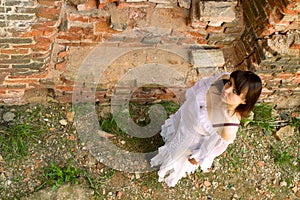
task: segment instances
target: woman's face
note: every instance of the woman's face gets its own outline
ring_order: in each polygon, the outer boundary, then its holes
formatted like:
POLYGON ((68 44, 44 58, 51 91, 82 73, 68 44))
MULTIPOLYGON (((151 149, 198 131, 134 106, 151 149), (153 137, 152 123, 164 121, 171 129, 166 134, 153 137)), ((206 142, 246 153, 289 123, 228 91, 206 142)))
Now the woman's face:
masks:
POLYGON ((231 106, 236 107, 241 104, 245 104, 246 103, 245 99, 246 93, 246 91, 242 91, 238 96, 238 94, 235 87, 234 79, 232 78, 230 78, 228 82, 224 85, 222 92, 222 101, 226 103, 227 105, 231 106))

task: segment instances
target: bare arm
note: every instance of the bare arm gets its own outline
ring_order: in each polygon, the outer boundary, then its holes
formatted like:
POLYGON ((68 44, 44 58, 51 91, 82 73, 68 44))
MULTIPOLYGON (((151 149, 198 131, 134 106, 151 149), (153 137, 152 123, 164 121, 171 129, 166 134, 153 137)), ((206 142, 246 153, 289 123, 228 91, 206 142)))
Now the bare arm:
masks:
POLYGON ((224 127, 221 133, 221 136, 224 140, 229 141, 233 141, 235 139, 237 131, 238 131, 238 127, 230 126, 226 126, 228 127, 224 127))

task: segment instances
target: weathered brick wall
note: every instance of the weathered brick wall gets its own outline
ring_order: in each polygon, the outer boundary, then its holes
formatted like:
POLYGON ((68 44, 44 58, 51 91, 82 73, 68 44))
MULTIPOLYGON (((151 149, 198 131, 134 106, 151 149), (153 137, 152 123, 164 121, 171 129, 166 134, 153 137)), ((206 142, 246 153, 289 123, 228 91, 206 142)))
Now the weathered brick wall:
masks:
POLYGON ((264 87, 263 94, 261 98, 265 101, 273 103, 279 107, 294 107, 299 106, 300 98, 299 92, 300 56, 300 25, 299 20, 300 6, 300 2, 296 0, 280 0, 276 1, 270 0, 264 0, 262 1, 243 1, 242 5, 244 16, 245 29, 241 38, 233 43, 232 60, 235 67, 246 69, 255 70, 264 80, 264 87))
MULTIPOLYGON (((299 30, 300 27, 299 22, 299 14, 300 10, 299 5, 299 1, 295 0, 280 0, 276 1, 270 0, 264 0, 262 1, 243 1, 242 5, 245 27, 243 34, 240 39, 233 44, 235 56, 234 62, 235 61, 234 65, 239 65, 245 68, 253 69, 255 64, 259 64, 262 60, 266 59, 265 51, 269 44, 265 44, 267 39, 278 33, 284 35, 290 30, 299 30)), ((289 53, 293 52, 293 55, 299 55, 299 41, 295 40, 289 47, 290 51, 289 53)))
MULTIPOLYGON (((275 63, 269 64, 268 59, 273 59, 276 50, 272 42, 278 30, 284 32, 297 30, 299 4, 296 0, 292 1, 262 1, 264 2, 254 1, 241 2, 237 1, 165 0, 137 0, 133 1, 97 0, 1 0, 0 7, 0 101, 7 103, 22 103, 45 100, 48 95, 61 101, 71 101, 76 73, 82 62, 95 47, 109 40, 111 45, 124 46, 156 47, 162 44, 175 44, 181 46, 195 46, 211 49, 222 49, 226 59, 226 64, 220 70, 238 68, 258 70, 265 80, 266 87, 263 98, 270 102, 274 98, 273 91, 280 87, 290 90, 299 84, 299 74, 297 66, 283 70, 278 66, 276 72, 270 70, 275 63), (266 83, 274 78, 280 79, 285 76, 281 72, 292 74, 283 82, 288 84, 277 85, 266 83), (148 31, 154 27, 158 29, 159 34, 148 31), (143 34, 136 34, 136 30, 143 34)), ((108 88, 102 85, 96 96, 103 101, 109 101, 108 88)), ((293 42, 287 49, 293 49, 293 56, 299 52, 299 42, 293 42)), ((164 91, 159 95, 171 98, 172 94, 164 91)), ((195 68, 191 68, 192 73, 196 77, 195 68)), ((276 54, 282 55, 283 51, 276 54)))
MULTIPOLYGON (((87 56, 93 47, 108 40, 116 40, 115 45, 129 45, 136 46, 140 44, 154 47, 156 43, 155 38, 144 38, 148 33, 144 30, 144 35, 135 37, 131 36, 122 37, 118 35, 125 31, 155 27, 166 30, 160 37, 159 43, 169 43, 181 45, 205 45, 209 47, 220 48, 226 46, 239 37, 242 30, 241 16, 229 16, 224 23, 217 24, 209 24, 213 17, 217 17, 217 14, 205 19, 196 13, 196 17, 186 10, 192 2, 188 1, 161 1, 157 0, 145 1, 116 1, 76 0, 61 1, 43 0, 34 1, 30 0, 19 0, 15 1, 1 0, 1 57, 1 75, 0 79, 1 87, 1 101, 8 103, 23 103, 33 96, 44 96, 48 93, 62 101, 70 101, 74 83, 75 73, 83 58, 77 59, 79 54, 87 56), (186 25, 192 21, 192 26, 186 25)), ((209 12, 212 7, 204 11, 209 12)), ((229 7, 236 4, 232 2, 229 7)))
POLYGON ((40 1, 38 2, 30 0, 1 0, 0 7, 0 74, 0 88, 1 100, 10 103, 18 103, 22 98, 26 89, 35 88, 40 88, 40 80, 48 76, 51 62, 50 61, 53 45, 57 32, 57 28, 59 24, 62 1, 40 1))

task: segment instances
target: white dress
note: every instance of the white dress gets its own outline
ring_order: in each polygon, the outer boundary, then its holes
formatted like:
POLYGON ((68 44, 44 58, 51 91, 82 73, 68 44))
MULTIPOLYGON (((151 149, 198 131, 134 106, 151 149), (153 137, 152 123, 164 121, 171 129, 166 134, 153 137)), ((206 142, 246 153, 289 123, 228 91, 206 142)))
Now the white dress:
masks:
POLYGON ((209 88, 214 82, 222 77, 224 73, 207 78, 203 78, 186 92, 186 100, 176 113, 168 118, 162 128, 161 135, 165 142, 164 146, 160 147, 156 156, 151 159, 151 166, 159 166, 158 176, 159 174, 159 182, 164 181, 170 187, 174 187, 181 178, 187 173, 189 174, 193 172, 200 166, 202 170, 206 170, 211 167, 214 158, 222 154, 233 141, 227 141, 222 138, 213 127, 211 122, 209 121, 206 106, 206 96, 209 88), (194 165, 188 161, 188 158, 193 158, 200 164, 194 165))

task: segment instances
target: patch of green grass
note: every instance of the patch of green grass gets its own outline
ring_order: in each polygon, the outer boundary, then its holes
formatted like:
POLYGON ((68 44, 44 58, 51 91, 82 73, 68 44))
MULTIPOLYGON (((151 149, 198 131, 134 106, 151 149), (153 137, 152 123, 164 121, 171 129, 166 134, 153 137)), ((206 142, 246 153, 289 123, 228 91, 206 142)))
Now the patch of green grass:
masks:
POLYGON ((36 189, 36 191, 40 189, 45 185, 52 186, 52 189, 55 190, 65 183, 71 182, 75 184, 79 183, 78 182, 77 179, 80 175, 81 174, 81 170, 76 167, 73 166, 72 162, 69 162, 67 166, 63 167, 61 167, 58 165, 52 162, 51 162, 49 166, 44 169, 43 174, 45 179, 46 179, 44 183, 36 189))
POLYGON ((293 117, 289 120, 289 124, 299 130, 300 128, 300 120, 298 118, 294 117, 293 117))
POLYGON ((160 103, 165 109, 167 113, 168 116, 175 113, 179 108, 181 106, 177 103, 168 101, 164 101, 160 103))
POLYGON ((284 147, 281 145, 276 145, 272 147, 272 152, 274 160, 274 162, 280 165, 287 165, 293 166, 292 163, 295 158, 295 157, 292 153, 293 150, 288 148, 289 147, 284 147))
POLYGON ((120 135, 124 135, 125 134, 118 125, 116 121, 115 120, 111 114, 110 117, 105 119, 101 119, 100 122, 100 127, 103 131, 111 133, 120 135))
POLYGON ((103 176, 97 174, 96 176, 92 177, 94 175, 89 174, 87 171, 83 171, 83 174, 86 179, 89 186, 94 192, 96 196, 100 196, 103 195, 99 193, 100 189, 104 182, 112 178, 112 176, 114 176, 116 172, 114 169, 108 169, 108 171, 105 171, 103 174, 103 176))
POLYGON ((149 188, 156 189, 160 189, 162 188, 162 184, 156 180, 158 179, 157 174, 157 173, 155 170, 154 172, 150 172, 146 174, 143 175, 141 184, 147 186, 149 188))
POLYGON ((254 121, 262 121, 271 120, 272 118, 272 106, 268 104, 256 104, 254 108, 253 107, 254 117, 254 121))
POLYGON ((254 126, 260 127, 264 133, 269 134, 267 133, 271 133, 276 130, 275 129, 273 122, 274 122, 274 116, 272 116, 272 105, 266 104, 256 104, 254 108, 253 107, 253 112, 254 114, 253 119, 249 120, 250 119, 244 119, 243 122, 248 121, 250 121, 250 124, 254 126))
POLYGON ((163 101, 157 104, 141 104, 133 102, 130 102, 129 106, 129 110, 130 116, 134 122, 140 126, 145 126, 152 122, 149 116, 150 107, 156 105, 162 106, 162 108, 157 108, 157 111, 155 112, 160 112, 160 114, 164 114, 162 112, 163 109, 166 113, 167 117, 172 114, 173 114, 179 109, 180 105, 174 102, 168 101, 163 101))
MULTIPOLYGON (((99 123, 101 129, 109 133, 115 134, 117 138, 117 141, 125 141, 125 145, 120 146, 128 151, 141 152, 148 152, 157 150, 157 148, 163 144, 161 137, 157 134, 151 137, 147 138, 143 138, 133 137, 124 130, 119 127, 113 115, 111 113, 110 117, 100 118, 99 123)), ((151 105, 140 104, 136 103, 130 103, 129 108, 129 113, 131 118, 137 125, 141 126, 145 126, 150 123, 149 112, 151 105)), ((159 104, 163 106, 168 116, 174 113, 178 110, 179 106, 178 104, 171 102, 162 102, 159 104)), ((117 112, 115 116, 119 117, 117 112)), ((121 116, 125 113, 120 113, 121 116)))
POLYGON ((7 162, 9 162, 21 159, 28 155, 28 151, 29 147, 32 143, 36 143, 39 139, 40 133, 41 135, 42 130, 37 129, 32 126, 28 124, 18 124, 16 123, 10 127, 2 133, 0 135, 0 145, 1 153, 4 158, 7 162))
POLYGON ((116 171, 113 169, 108 170, 110 171, 105 172, 103 178, 105 179, 109 179, 113 176, 115 175, 116 171))

